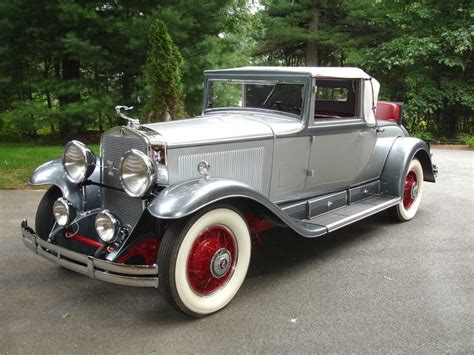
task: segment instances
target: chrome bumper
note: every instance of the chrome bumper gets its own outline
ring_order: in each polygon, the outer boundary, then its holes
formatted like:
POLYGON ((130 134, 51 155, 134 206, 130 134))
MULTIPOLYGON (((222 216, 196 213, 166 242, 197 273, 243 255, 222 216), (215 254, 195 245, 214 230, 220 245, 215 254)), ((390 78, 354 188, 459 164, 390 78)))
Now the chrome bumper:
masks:
POLYGON ((48 242, 40 238, 28 225, 26 220, 23 220, 21 224, 22 240, 24 245, 36 253, 61 266, 89 277, 95 279, 121 285, 143 287, 153 287, 158 288, 158 267, 156 264, 152 265, 130 265, 114 263, 75 252, 48 242))

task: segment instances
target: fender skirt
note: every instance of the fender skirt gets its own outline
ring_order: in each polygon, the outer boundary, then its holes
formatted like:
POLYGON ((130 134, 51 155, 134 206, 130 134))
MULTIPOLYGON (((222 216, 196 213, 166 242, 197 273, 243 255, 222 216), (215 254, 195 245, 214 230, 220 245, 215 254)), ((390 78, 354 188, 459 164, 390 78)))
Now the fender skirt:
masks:
POLYGON ((305 223, 292 218, 267 198, 250 186, 240 182, 232 180, 216 178, 201 179, 191 180, 166 188, 149 204, 148 209, 151 215, 160 219, 179 219, 190 215, 206 206, 216 202, 231 198, 237 198, 251 200, 260 204, 277 217, 297 233, 305 237, 317 237, 328 233, 326 226, 305 223))
POLYGON ((381 193, 394 196, 402 196, 405 183, 405 178, 408 172, 409 165, 412 159, 417 158, 422 165, 424 177, 424 181, 431 182, 436 182, 432 164, 429 149, 426 143, 420 139, 409 137, 398 137, 395 141, 388 155, 381 176, 381 193))

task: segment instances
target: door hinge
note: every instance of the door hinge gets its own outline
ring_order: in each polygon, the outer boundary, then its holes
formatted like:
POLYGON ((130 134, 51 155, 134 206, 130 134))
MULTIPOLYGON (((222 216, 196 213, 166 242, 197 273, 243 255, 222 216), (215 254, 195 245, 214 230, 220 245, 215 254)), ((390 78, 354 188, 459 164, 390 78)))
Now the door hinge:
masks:
POLYGON ((313 177, 315 172, 313 171, 315 170, 308 170, 307 169, 306 174, 308 177, 313 177))

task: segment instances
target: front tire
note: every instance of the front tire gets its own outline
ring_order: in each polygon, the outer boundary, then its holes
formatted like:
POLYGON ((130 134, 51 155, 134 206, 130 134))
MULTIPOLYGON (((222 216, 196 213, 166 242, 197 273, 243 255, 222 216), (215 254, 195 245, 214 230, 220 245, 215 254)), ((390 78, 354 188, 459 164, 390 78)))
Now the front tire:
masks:
POLYGON ((418 159, 413 159, 410 163, 406 177, 403 192, 402 199, 400 203, 388 210, 393 220, 400 222, 405 222, 414 218, 418 210, 420 205, 424 187, 424 179, 422 166, 418 159))
POLYGON ((249 266, 251 251, 251 240, 247 225, 241 214, 230 205, 218 204, 205 209, 197 213, 187 220, 178 221, 171 224, 163 237, 158 255, 159 277, 159 290, 169 303, 184 312, 194 317, 202 317, 213 313, 225 307, 232 299, 238 291, 244 280, 249 266))
POLYGON ((35 231, 42 239, 47 240, 48 237, 55 223, 55 219, 53 213, 53 205, 56 200, 60 197, 62 197, 62 193, 60 189, 55 186, 51 186, 47 191, 40 201, 36 214, 35 223, 35 231))

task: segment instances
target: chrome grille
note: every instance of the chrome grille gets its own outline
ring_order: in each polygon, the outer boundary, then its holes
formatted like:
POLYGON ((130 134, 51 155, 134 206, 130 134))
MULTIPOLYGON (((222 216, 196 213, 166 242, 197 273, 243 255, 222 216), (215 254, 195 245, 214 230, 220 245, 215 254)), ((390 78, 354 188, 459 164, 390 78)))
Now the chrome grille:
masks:
POLYGON ((130 196, 124 192, 115 190, 108 188, 103 188, 102 192, 103 196, 102 202, 103 206, 102 207, 109 210, 116 216, 119 218, 123 225, 130 225, 133 229, 136 225, 144 210, 143 202, 141 198, 135 198, 130 196))
POLYGON ((117 129, 106 133, 102 138, 101 147, 102 167, 103 165, 102 174, 102 183, 109 186, 120 188, 122 187, 119 179, 118 170, 117 171, 119 165, 121 156, 127 151, 131 149, 136 149, 146 153, 148 148, 147 143, 144 138, 129 129, 124 129, 122 134, 122 129, 117 129))
POLYGON ((130 196, 124 192, 116 190, 109 187, 118 188, 122 190, 118 172, 118 168, 121 156, 127 151, 131 149, 137 149, 147 154, 148 146, 147 141, 140 135, 127 128, 118 128, 105 133, 102 138, 101 145, 101 159, 102 163, 101 178, 101 182, 108 187, 102 187, 102 208, 109 210, 121 220, 123 224, 127 224, 134 228, 138 221, 144 209, 143 202, 140 198, 135 198, 130 196))

